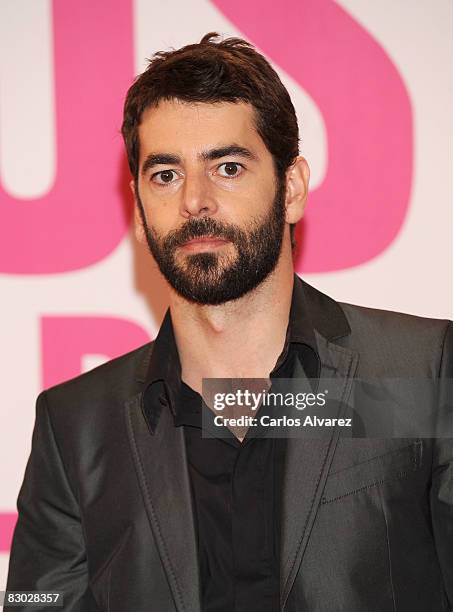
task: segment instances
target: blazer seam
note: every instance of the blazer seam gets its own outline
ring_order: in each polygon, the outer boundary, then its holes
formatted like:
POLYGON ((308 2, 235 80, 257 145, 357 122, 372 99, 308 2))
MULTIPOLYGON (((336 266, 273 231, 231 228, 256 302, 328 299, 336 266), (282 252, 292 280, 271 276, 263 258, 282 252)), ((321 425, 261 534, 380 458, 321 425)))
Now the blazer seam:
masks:
POLYGON ((440 374, 442 369, 443 361, 444 358, 446 341, 449 329, 450 329, 451 321, 447 321, 447 323, 444 334, 443 335, 441 348, 440 353, 439 365, 438 370, 438 378, 440 378, 440 374))
POLYGON ((186 610, 180 589, 177 580, 176 574, 171 563, 170 557, 158 522, 150 494, 143 464, 140 457, 136 441, 132 422, 130 408, 127 411, 127 417, 135 456, 139 467, 141 480, 143 482, 146 493, 147 501, 151 511, 152 522, 157 532, 159 541, 165 554, 165 561, 173 581, 175 587, 175 591, 182 609, 186 610))
MULTIPOLYGON (((415 472, 420 467, 422 459, 422 448, 423 450, 422 440, 418 440, 410 446, 402 447, 405 449, 413 447, 414 450, 412 459, 413 467, 411 470, 407 469, 403 469, 397 472, 392 476, 379 479, 338 496, 331 498, 322 497, 321 502, 324 505, 339 500, 354 494, 391 481, 397 480, 415 472)), ((356 465, 362 465, 361 463, 356 465)))
POLYGON ((380 500, 383 515, 385 526, 386 537, 389 569, 390 586, 391 588, 392 600, 394 612, 397 612, 395 594, 393 579, 393 574, 391 556, 391 552, 387 518, 385 505, 380 488, 378 488, 378 493, 380 500))
POLYGON ((362 466, 369 463, 388 456, 398 454, 402 452, 412 448, 416 445, 420 445, 421 439, 417 439, 416 441, 394 449, 390 450, 386 452, 369 458, 354 464, 329 473, 329 477, 347 472, 347 471, 357 467, 362 466))
POLYGON ((400 479, 413 472, 409 470, 405 470, 397 473, 393 476, 388 478, 382 478, 378 480, 372 482, 368 484, 333 498, 322 498, 321 503, 325 505, 344 498, 357 493, 391 481, 400 479))
POLYGON ((324 458, 321 470, 319 471, 314 490, 314 493, 310 501, 310 505, 304 523, 302 531, 302 536, 299 542, 290 564, 290 569, 288 575, 290 577, 294 569, 297 558, 301 547, 304 540, 305 534, 307 528, 308 522, 312 512, 314 503, 318 490, 321 477, 324 472, 327 459, 329 453, 330 445, 333 441, 331 439, 328 447, 327 447, 324 458))
MULTIPOLYGON (((290 564, 290 569, 288 575, 290 577, 294 569, 297 558, 305 537, 305 535, 309 519, 312 513, 314 502, 318 493, 319 484, 322 476, 324 473, 327 460, 329 456, 329 452, 334 441, 335 433, 330 440, 326 450, 321 470, 319 471, 314 490, 314 493, 310 502, 310 506, 305 519, 301 538, 299 542, 290 564)), ((349 377, 354 362, 354 358, 352 354, 350 354, 349 366, 345 377, 349 377)), ((344 389, 341 401, 343 401, 346 393, 347 384, 344 389)), ((339 351, 344 354, 345 350, 338 346, 339 351)), ((334 348, 333 344, 329 342, 330 348, 334 348)), ((350 351, 346 351, 347 354, 350 351)))

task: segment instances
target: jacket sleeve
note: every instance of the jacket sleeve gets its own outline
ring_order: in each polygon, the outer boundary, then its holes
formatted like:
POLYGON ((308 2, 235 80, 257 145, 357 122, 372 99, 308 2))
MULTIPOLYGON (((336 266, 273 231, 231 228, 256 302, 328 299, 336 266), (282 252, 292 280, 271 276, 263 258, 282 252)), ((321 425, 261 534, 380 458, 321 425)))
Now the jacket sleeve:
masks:
POLYGON ((453 325, 451 321, 446 329, 439 374, 439 402, 438 407, 440 412, 443 430, 434 442, 432 484, 430 494, 431 511, 435 543, 443 577, 444 585, 450 607, 453 611, 453 432, 453 325))
MULTIPOLYGON (((13 538, 7 585, 7 591, 61 591, 63 598, 63 609, 68 612, 96 612, 97 608, 88 586, 87 559, 78 503, 69 484, 53 431, 46 400, 46 393, 42 392, 37 400, 35 423, 31 451, 17 503, 19 515, 13 538)), ((28 607, 10 607, 5 605, 4 612, 14 612, 31 609, 28 607)), ((50 609, 44 605, 34 610, 50 609)))

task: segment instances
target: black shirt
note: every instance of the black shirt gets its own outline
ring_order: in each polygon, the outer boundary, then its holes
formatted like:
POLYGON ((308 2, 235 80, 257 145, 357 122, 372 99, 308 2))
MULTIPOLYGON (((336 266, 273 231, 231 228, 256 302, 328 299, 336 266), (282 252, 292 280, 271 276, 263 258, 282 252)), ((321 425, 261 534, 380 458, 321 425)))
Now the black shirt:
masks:
MULTIPOLYGON (((183 427, 192 491, 192 504, 199 545, 199 576, 203 612, 225 609, 229 612, 279 610, 281 494, 285 476, 284 471, 286 441, 281 438, 253 438, 247 435, 241 444, 230 431, 229 439, 201 437, 199 406, 202 398, 181 381, 181 367, 169 310, 168 309, 150 357, 143 407, 145 418, 151 433, 155 432, 162 411, 170 409, 175 419, 175 425, 183 427)), ((295 275, 285 346, 271 374, 271 378, 291 376, 297 358, 308 378, 319 378, 320 367, 314 327, 310 318, 302 281, 295 275)))
MULTIPOLYGON (((280 590, 280 505, 286 445, 286 439, 268 437, 265 428, 258 426, 248 431, 242 443, 225 427, 221 437, 202 437, 202 397, 182 381, 175 411, 175 426, 183 426, 196 520, 201 593, 201 605, 203 612, 272 612, 279 610, 280 590)), ((319 359, 308 331, 301 329, 305 325, 300 312, 297 325, 289 321, 285 346, 269 378, 290 378, 293 374, 295 359, 299 359, 308 377, 315 378, 319 376, 319 359), (302 332, 311 340, 300 342, 302 332)), ((293 295, 292 311, 297 307, 293 295)), ((266 408, 260 407, 259 414, 266 408)))

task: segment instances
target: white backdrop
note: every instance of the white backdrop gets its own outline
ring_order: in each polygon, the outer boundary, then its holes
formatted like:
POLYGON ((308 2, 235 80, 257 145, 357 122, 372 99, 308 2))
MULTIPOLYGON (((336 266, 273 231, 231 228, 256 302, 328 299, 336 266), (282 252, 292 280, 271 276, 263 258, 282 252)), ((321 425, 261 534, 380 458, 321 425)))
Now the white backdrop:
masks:
MULTIPOLYGON (((453 85, 451 24, 453 20, 453 3, 449 0, 435 0, 429 4, 421 0, 343 0, 337 3, 358 25, 384 49, 398 71, 411 101, 413 126, 413 171, 410 200, 403 224, 395 239, 374 258, 349 268, 318 273, 301 273, 307 281, 339 300, 434 317, 453 318, 453 287, 451 282, 453 209, 450 182, 453 164, 453 85)), ((43 342, 43 318, 58 317, 120 318, 137 324, 153 338, 165 309, 165 293, 150 259, 134 245, 130 230, 107 255, 90 264, 60 273, 1 272, 0 365, 2 383, 0 468, 1 472, 0 503, 0 590, 6 580, 9 527, 30 446, 35 399, 47 377, 43 369, 43 350, 52 339, 43 342)), ((5 192, 16 198, 15 206, 34 207, 34 198, 44 196, 52 187, 59 167, 55 118, 52 4, 49 0, 2 0, 0 7, 0 177, 5 192)), ((197 41, 205 32, 214 30, 226 35, 244 35, 219 9, 207 0, 177 1, 135 0, 132 6, 133 65, 129 79, 145 67, 144 59, 154 51, 197 41)), ((277 67, 292 96, 303 127, 302 150, 312 169, 312 188, 321 187, 328 170, 329 133, 315 99, 281 68, 277 67)), ((82 356, 82 369, 89 369, 112 355, 89 349, 82 356)), ((22 228, 12 227, 8 229, 12 243, 26 250, 30 246, 22 241, 22 228)), ((375 171, 385 174, 395 161, 390 142, 387 163, 375 171)), ((85 147, 94 147, 93 136, 85 134, 85 147)), ((125 3, 120 0, 109 3, 110 10, 125 3)), ((387 215, 384 192, 381 220, 387 215)), ((118 114, 115 128, 119 128, 122 119, 118 114)), ((279 3, 279 10, 285 10, 285 0, 279 3)), ((96 151, 101 163, 103 150, 96 151)), ((350 177, 352 191, 356 176, 350 177)), ((318 241, 326 240, 321 232, 318 241)), ((317 59, 306 57, 306 63, 317 59)))

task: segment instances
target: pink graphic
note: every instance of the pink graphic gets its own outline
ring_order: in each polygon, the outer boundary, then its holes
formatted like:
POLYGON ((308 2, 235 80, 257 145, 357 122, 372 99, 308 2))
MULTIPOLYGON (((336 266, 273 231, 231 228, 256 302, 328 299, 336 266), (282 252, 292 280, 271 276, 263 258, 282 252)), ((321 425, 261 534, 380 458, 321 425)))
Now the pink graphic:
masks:
POLYGON ((82 373, 82 356, 92 354, 100 354, 105 355, 106 359, 112 359, 147 343, 150 339, 146 331, 140 326, 132 321, 111 317, 94 316, 90 317, 81 317, 53 316, 41 318, 42 356, 42 370, 43 388, 47 388, 63 381, 74 377, 82 373))
POLYGON ((11 546, 12 539, 13 533, 17 519, 17 513, 0 513, 0 553, 9 551, 11 546))
POLYGON ((126 233, 130 216, 124 187, 126 176, 122 141, 119 133, 124 95, 133 78, 132 4, 130 0, 121 0, 113 4, 108 0, 67 0, 63 2, 54 0, 53 5, 57 167, 55 184, 48 194, 32 201, 19 201, 0 190, 0 272, 12 274, 37 274, 60 273, 88 266, 104 258, 115 248, 126 233))
MULTIPOLYGON (((409 202, 412 174, 412 117, 410 99, 401 77, 392 61, 376 40, 343 9, 331 0, 287 0, 283 5, 270 0, 212 0, 213 4, 253 43, 305 89, 320 109, 326 126, 328 141, 328 167, 325 179, 320 187, 310 194, 306 217, 300 228, 298 239, 301 249, 297 270, 310 273, 335 271, 359 265, 379 255, 392 243, 403 224, 409 202)), ((302 148, 304 134, 301 125, 302 148)))

